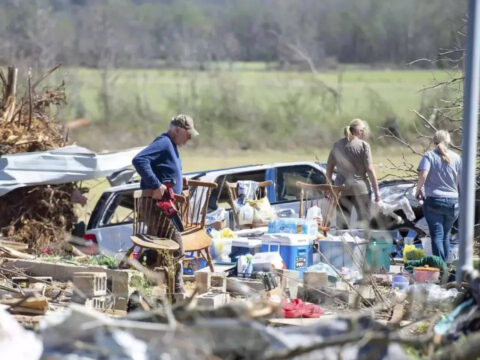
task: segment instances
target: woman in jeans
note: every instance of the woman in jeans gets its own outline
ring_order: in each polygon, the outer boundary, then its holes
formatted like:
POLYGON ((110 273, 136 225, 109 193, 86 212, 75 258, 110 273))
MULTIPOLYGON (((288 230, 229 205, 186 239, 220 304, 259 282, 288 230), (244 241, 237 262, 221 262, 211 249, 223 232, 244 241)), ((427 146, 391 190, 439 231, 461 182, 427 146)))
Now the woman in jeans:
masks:
POLYGON ((460 156, 448 149, 450 142, 450 136, 447 130, 439 130, 434 134, 433 141, 436 147, 435 149, 424 154, 417 169, 419 173, 415 197, 420 200, 424 198, 423 210, 429 229, 432 242, 432 248, 433 254, 439 256, 445 261, 447 260, 450 245, 449 236, 450 231, 459 213, 458 203, 461 168, 461 160, 460 156), (425 186, 425 192, 422 196, 422 187, 425 186))

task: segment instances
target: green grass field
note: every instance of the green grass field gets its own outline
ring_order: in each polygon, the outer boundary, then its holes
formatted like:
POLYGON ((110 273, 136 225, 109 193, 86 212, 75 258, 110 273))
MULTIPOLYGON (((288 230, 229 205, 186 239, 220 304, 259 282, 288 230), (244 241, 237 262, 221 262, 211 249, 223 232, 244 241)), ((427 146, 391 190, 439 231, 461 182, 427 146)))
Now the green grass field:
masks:
MULTIPOLYGON (((158 70, 114 70, 108 74, 113 91, 122 98, 132 97, 136 94, 142 95, 154 111, 163 114, 169 107, 167 99, 178 96, 184 96, 192 92, 212 91, 212 87, 220 80, 237 86, 238 96, 244 96, 246 102, 257 103, 264 105, 274 102, 287 92, 308 92, 317 85, 314 79, 319 80, 342 94, 342 111, 349 113, 367 113, 373 102, 381 100, 390 105, 393 111, 401 119, 413 119, 412 109, 418 109, 422 100, 422 89, 433 85, 440 81, 449 80, 454 74, 439 70, 363 70, 339 72, 328 72, 315 75, 305 72, 256 71, 244 70, 213 72, 205 71, 158 70)), ((101 116, 97 97, 100 86, 100 71, 91 69, 67 69, 64 71, 79 81, 71 86, 78 86, 79 97, 84 101, 87 112, 95 119, 101 116)), ((69 93, 75 92, 70 88, 69 93)))

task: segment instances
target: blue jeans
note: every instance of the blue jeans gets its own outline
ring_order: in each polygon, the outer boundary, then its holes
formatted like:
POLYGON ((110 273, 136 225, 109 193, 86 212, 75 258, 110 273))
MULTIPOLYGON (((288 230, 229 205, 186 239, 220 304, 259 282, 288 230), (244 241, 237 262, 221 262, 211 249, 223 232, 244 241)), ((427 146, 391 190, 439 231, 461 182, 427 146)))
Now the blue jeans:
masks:
POLYGON ((442 260, 446 261, 448 256, 450 245, 449 234, 452 227, 459 214, 458 198, 434 197, 427 197, 423 206, 423 211, 429 228, 432 246, 432 250, 433 254, 442 258, 442 260))

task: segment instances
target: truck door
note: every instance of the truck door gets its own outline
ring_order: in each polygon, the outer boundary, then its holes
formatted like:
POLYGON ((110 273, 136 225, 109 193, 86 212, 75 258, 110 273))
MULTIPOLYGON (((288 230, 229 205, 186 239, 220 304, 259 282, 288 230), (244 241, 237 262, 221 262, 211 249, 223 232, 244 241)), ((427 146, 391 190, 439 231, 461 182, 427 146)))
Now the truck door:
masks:
POLYGON ((275 175, 275 199, 274 206, 277 212, 280 217, 298 217, 299 211, 299 197, 300 191, 296 186, 296 182, 299 181, 315 184, 326 184, 326 177, 323 171, 307 164, 296 165, 280 167, 276 168, 275 175))

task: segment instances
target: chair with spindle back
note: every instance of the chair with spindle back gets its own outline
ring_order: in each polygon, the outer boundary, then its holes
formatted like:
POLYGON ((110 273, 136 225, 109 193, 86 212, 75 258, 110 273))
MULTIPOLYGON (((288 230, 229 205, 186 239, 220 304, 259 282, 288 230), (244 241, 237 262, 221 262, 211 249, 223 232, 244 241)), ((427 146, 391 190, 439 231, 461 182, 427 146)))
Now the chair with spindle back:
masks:
MULTIPOLYGON (((173 240, 175 232, 176 231, 172 222, 156 205, 157 200, 152 198, 153 190, 136 190, 133 195, 134 199, 133 232, 131 238, 133 245, 126 253, 125 258, 128 258, 133 252, 136 247, 140 248, 139 254, 141 254, 146 250, 156 250, 159 254, 163 253, 164 256, 157 256, 155 266, 164 269, 167 278, 167 282, 170 293, 174 293, 174 282, 175 272, 178 271, 178 262, 182 258, 174 256, 174 252, 180 249, 179 244, 173 240)), ((185 201, 182 197, 178 197, 177 202, 185 201)), ((124 261, 118 266, 122 267, 124 261)))
POLYGON ((185 252, 192 252, 197 254, 197 258, 201 258, 205 259, 211 271, 214 271, 213 263, 211 257, 209 248, 212 244, 212 240, 206 232, 205 223, 211 191, 216 188, 217 184, 213 182, 209 182, 187 179, 186 182, 187 189, 183 191, 185 201, 177 202, 176 205, 184 226, 184 230, 181 234, 185 252))
MULTIPOLYGON (((216 183, 193 180, 186 180, 186 188, 181 195, 175 195, 175 204, 185 229, 180 233, 183 245, 184 252, 193 252, 197 254, 197 258, 204 258, 211 271, 215 271, 209 249, 212 242, 205 229, 205 222, 211 191, 217 187, 216 183)), ((156 205, 157 200, 152 198, 153 190, 139 190, 134 192, 134 211, 133 234, 131 238, 133 245, 124 256, 128 258, 136 247, 143 249, 152 249, 161 252, 174 252, 179 250, 179 244, 173 240, 177 231, 172 223, 156 205)), ((165 257, 159 256, 157 266, 165 267, 165 257)), ((173 294, 173 286, 174 276, 169 276, 168 280, 169 288, 173 294)), ((175 258, 171 256, 177 263, 181 258, 175 258)), ((179 266, 174 264, 175 269, 179 266)), ((167 273, 173 269, 168 269, 167 273)))
POLYGON ((322 219, 318 225, 318 230, 322 232, 326 236, 330 228, 331 221, 339 202, 339 198, 344 190, 346 186, 336 186, 328 184, 311 184, 298 181, 297 180, 296 185, 300 190, 300 198, 299 217, 304 218, 309 208, 315 205, 319 207, 322 215, 322 219), (326 198, 326 201, 322 200, 326 198))

